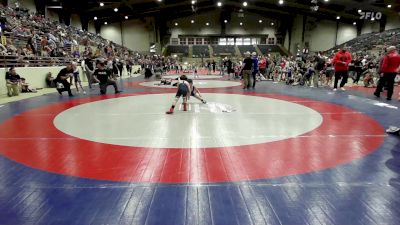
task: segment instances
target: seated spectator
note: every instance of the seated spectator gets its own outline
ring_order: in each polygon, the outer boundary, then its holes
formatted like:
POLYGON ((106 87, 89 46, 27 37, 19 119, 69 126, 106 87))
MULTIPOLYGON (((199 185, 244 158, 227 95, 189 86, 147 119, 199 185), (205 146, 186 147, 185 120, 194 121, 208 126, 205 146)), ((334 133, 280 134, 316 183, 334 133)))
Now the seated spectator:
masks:
POLYGON ((6 78, 5 76, 7 89, 8 91, 8 95, 9 97, 14 96, 18 96, 20 91, 21 78, 20 77, 16 72, 15 68, 13 67, 11 67, 7 73, 6 71, 6 78))
POLYGON ((54 77, 53 77, 51 72, 49 72, 48 74, 47 72, 46 79, 46 83, 47 87, 52 88, 56 87, 54 80, 54 77))
POLYGON ((116 82, 113 79, 112 81, 112 76, 111 71, 106 69, 105 66, 104 62, 100 62, 98 63, 97 64, 97 68, 94 72, 93 75, 96 80, 98 80, 100 87, 100 92, 102 95, 106 94, 107 91, 107 87, 110 85, 114 86, 115 94, 121 93, 120 92, 118 89, 116 82))
POLYGON ((22 93, 26 93, 30 92, 35 93, 37 92, 36 88, 35 88, 29 85, 31 84, 27 83, 26 84, 26 80, 25 78, 21 78, 21 91, 22 93))

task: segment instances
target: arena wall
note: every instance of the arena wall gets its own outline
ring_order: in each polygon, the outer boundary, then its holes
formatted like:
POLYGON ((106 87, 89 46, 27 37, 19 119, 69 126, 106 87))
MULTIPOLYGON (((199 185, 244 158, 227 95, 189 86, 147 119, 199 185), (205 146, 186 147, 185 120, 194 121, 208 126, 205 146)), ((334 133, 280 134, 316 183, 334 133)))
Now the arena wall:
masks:
MULTIPOLYGON (((53 77, 56 77, 59 72, 64 66, 62 67, 57 66, 53 67, 20 67, 16 68, 16 71, 20 76, 25 78, 28 83, 37 88, 44 88, 46 87, 45 78, 46 80, 46 75, 49 71, 50 72, 52 73, 53 77)), ((2 74, 4 79, 0 79, 0 96, 3 96, 7 94, 6 84, 6 80, 4 78, 5 74, 8 69, 9 68, 0 68, 0 74, 2 74)), ((81 80, 84 82, 87 82, 86 76, 83 74, 81 68, 80 69, 79 67, 81 80)), ((132 71, 137 71, 140 67, 141 66, 133 66, 132 71)), ((125 68, 124 67, 123 76, 123 77, 127 77, 127 73, 125 68)))

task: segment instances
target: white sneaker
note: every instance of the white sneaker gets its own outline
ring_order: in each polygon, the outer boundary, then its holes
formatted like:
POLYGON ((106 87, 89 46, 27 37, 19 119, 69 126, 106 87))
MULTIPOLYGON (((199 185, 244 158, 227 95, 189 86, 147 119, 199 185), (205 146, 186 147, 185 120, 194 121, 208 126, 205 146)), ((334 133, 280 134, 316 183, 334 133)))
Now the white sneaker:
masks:
POLYGON ((334 88, 333 91, 337 91, 337 88, 334 88))
POLYGON ((83 94, 86 95, 86 91, 83 91, 83 94))
POLYGON ((313 84, 312 86, 311 84, 310 88, 314 88, 313 84))
POLYGON ((341 89, 342 91, 346 91, 346 89, 342 87, 341 89))

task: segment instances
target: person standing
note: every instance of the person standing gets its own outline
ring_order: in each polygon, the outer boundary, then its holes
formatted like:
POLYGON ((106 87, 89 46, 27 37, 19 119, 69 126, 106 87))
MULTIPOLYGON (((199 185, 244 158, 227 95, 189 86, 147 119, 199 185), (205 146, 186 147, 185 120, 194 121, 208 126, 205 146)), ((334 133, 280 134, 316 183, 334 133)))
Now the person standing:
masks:
POLYGON ((399 71, 400 67, 400 55, 396 52, 396 48, 395 46, 391 46, 387 48, 387 52, 388 52, 386 56, 384 56, 381 68, 381 76, 374 94, 376 97, 380 97, 380 93, 386 83, 387 86, 387 100, 391 100, 392 98, 393 91, 394 87, 394 81, 396 76, 399 71))
POLYGON ((352 60, 352 56, 351 56, 350 52, 348 52, 346 47, 343 47, 343 49, 336 53, 334 57, 332 62, 335 68, 335 74, 334 89, 332 90, 336 91, 337 89, 339 79, 341 79, 341 81, 340 86, 341 90, 345 91, 344 87, 347 82, 348 78, 348 75, 349 65, 352 60))
POLYGON ((256 84, 257 77, 258 71, 259 73, 258 60, 257 54, 258 53, 254 52, 252 54, 252 60, 253 64, 252 69, 252 76, 253 82, 249 85, 252 85, 253 90, 254 89, 256 84))
POLYGON ((243 89, 245 89, 249 88, 249 85, 252 84, 252 73, 253 61, 250 56, 251 55, 250 52, 246 52, 245 54, 245 58, 243 62, 242 68, 243 82, 243 89))
POLYGON ((93 56, 91 52, 89 52, 89 53, 84 61, 85 71, 85 72, 88 82, 90 90, 92 87, 92 82, 94 69, 94 65, 93 56))
POLYGON ((315 59, 314 64, 315 62, 314 71, 313 78, 312 76, 313 83, 312 87, 314 87, 318 88, 319 86, 319 81, 320 75, 322 70, 323 72, 325 65, 325 60, 321 53, 317 53, 319 54, 315 56, 315 59))

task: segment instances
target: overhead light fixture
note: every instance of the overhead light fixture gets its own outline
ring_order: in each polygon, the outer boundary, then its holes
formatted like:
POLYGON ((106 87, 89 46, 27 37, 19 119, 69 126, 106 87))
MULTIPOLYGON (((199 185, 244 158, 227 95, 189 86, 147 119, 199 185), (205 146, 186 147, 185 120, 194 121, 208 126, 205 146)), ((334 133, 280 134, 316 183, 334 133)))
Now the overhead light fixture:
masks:
POLYGON ((274 26, 274 24, 275 23, 271 22, 271 26, 274 26))
POLYGON ((371 21, 375 21, 375 18, 373 17, 372 16, 371 21))
POLYGON ((358 23, 354 22, 353 21, 353 25, 356 25, 358 23))
POLYGON ((126 21, 129 17, 127 16, 125 16, 126 21))
POLYGON ((222 2, 218 2, 217 5, 219 7, 223 6, 222 5, 222 2))
POLYGON ((279 4, 281 5, 285 3, 284 2, 283 0, 279 0, 279 4))
POLYGON ((102 2, 100 2, 100 7, 103 7, 104 5, 104 3, 102 2))
POLYGON ((103 23, 106 25, 109 23, 105 22, 103 23))
POLYGON ((227 23, 229 21, 225 20, 224 19, 224 23, 227 23))
POLYGON ((158 2, 162 2, 162 0, 157 0, 158 2))
POLYGON ((337 16, 336 19, 339 20, 340 18, 340 16, 337 16))
POLYGON ((360 9, 359 8, 358 13, 361 13, 363 11, 360 9))
POLYGON ((191 2, 192 5, 196 4, 196 2, 197 1, 193 0, 191 2))
POLYGON ((240 26, 244 25, 242 24, 244 23, 240 22, 240 26))
POLYGON ((387 7, 390 8, 393 6, 389 4, 387 7))
POLYGON ((99 19, 95 16, 94 19, 95 20, 99 19))
POLYGON ((206 25, 207 26, 211 25, 207 22, 206 25))
POLYGON ((180 25, 176 22, 175 25, 176 26, 180 25))
POLYGON ((262 23, 264 21, 260 20, 259 19, 259 23, 262 23))
POLYGON ((325 2, 329 2, 329 0, 324 0, 325 2))
POLYGON ((114 8, 114 12, 118 12, 118 8, 114 8))
POLYGON ((249 4, 246 2, 247 1, 243 2, 243 6, 245 7, 249 4))
POLYGON ((191 20, 192 25, 194 23, 196 22, 193 20, 191 20))

